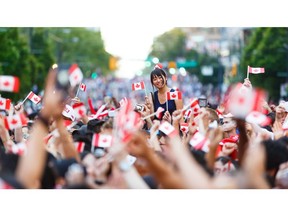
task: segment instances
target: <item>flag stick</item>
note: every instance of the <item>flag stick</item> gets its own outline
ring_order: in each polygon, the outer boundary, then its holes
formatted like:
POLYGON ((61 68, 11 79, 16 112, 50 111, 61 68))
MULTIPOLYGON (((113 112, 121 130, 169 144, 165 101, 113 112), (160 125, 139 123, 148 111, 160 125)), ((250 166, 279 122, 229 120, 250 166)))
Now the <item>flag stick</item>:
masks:
POLYGON ((166 94, 166 109, 168 112, 168 102, 167 91, 166 94))
POLYGON ((249 79, 249 64, 247 67, 247 79, 249 79))
POLYGON ((25 99, 21 102, 21 106, 27 99, 29 94, 28 94, 25 99))
POLYGON ((147 96, 146 85, 145 88, 144 87, 145 90, 145 94, 147 98, 147 96))
POLYGON ((75 97, 77 97, 79 92, 80 86, 79 84, 75 97))
POLYGON ((141 119, 143 120, 148 119, 150 117, 154 116, 157 112, 157 111, 149 115, 144 117, 144 118, 141 119))

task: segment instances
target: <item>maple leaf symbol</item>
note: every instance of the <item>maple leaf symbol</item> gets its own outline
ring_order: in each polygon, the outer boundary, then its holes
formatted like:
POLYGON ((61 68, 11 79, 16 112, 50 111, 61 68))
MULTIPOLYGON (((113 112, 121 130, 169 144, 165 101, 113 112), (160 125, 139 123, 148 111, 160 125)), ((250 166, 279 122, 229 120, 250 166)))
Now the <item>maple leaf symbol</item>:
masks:
POLYGON ((10 123, 13 124, 17 124, 19 122, 15 119, 12 119, 10 123))
POLYGON ((1 101, 3 100, 0 101, 0 106, 3 105, 5 104, 1 101))
POLYGON ((183 126, 182 131, 185 132, 186 130, 185 126, 184 128, 183 126))
POLYGON ((34 99, 35 102, 38 102, 39 100, 36 96, 34 99))
POLYGON ((10 84, 10 82, 8 81, 6 81, 2 84, 5 86, 9 86, 10 84))
POLYGON ((254 69, 254 72, 258 72, 258 69, 254 69))
POLYGON ((240 104, 243 104, 245 100, 243 97, 240 97, 238 100, 239 105, 240 104))
POLYGON ((78 79, 78 75, 74 75, 73 79, 76 80, 78 79))
POLYGON ((138 83, 134 86, 137 88, 141 87, 140 86, 138 83))
POLYGON ((78 113, 80 116, 84 115, 84 111, 80 109, 78 112, 78 113))
POLYGON ((172 94, 171 97, 174 98, 177 96, 174 94, 172 94))
POLYGON ((108 141, 107 140, 106 138, 101 141, 104 142, 104 143, 108 141))
POLYGON ((197 112, 198 110, 198 108, 194 108, 194 112, 197 112))

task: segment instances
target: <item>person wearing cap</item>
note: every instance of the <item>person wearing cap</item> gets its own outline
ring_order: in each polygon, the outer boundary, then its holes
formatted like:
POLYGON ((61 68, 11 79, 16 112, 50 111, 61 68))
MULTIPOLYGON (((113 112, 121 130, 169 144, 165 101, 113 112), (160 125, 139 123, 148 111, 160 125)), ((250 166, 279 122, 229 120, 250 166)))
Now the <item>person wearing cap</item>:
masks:
MULTIPOLYGON (((164 109, 163 114, 161 119, 168 121, 171 123, 172 119, 172 113, 176 110, 181 110, 183 107, 183 101, 182 99, 176 100, 169 100, 167 101, 167 92, 172 92, 176 91, 172 88, 168 87, 167 82, 167 76, 165 72, 161 67, 157 66, 156 66, 150 74, 150 80, 152 85, 153 91, 155 86, 157 90, 150 94, 148 98, 146 95, 145 100, 146 104, 150 110, 151 114, 152 113, 156 112, 159 107, 165 108, 164 109), (167 104, 168 102, 168 111, 167 108, 167 104)), ((157 117, 154 118, 157 119, 157 117)))

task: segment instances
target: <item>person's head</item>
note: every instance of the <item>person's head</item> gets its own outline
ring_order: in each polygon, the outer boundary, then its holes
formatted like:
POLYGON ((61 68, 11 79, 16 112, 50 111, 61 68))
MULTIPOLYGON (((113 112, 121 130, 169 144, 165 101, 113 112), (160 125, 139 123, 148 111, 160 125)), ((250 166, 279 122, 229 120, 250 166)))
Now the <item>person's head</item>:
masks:
POLYGON ((167 85, 167 76, 164 70, 163 70, 159 68, 154 68, 150 75, 150 79, 153 89, 154 87, 154 86, 158 89, 162 88, 167 85))
POLYGON ((225 156, 219 156, 221 157, 217 157, 214 166, 214 174, 217 175, 223 173, 225 173, 233 171, 238 169, 239 167, 239 166, 238 162, 229 157, 225 156))
POLYGON ((224 115, 223 122, 223 123, 221 127, 224 132, 232 132, 234 129, 236 133, 236 129, 237 125, 236 122, 233 118, 232 116, 228 115, 224 115))

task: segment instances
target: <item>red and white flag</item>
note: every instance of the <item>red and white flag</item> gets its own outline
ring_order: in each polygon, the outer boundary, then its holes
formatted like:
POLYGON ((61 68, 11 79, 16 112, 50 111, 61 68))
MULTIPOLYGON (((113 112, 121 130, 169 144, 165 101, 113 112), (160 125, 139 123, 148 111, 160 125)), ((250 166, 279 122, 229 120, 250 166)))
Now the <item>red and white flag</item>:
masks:
POLYGON ((193 98, 190 103, 190 108, 192 109, 192 113, 195 118, 199 113, 200 111, 200 107, 199 102, 197 98, 193 98))
POLYGON ((122 98, 119 102, 121 108, 122 107, 126 104, 128 103, 128 101, 126 97, 122 98))
POLYGON ((158 108, 155 114, 158 119, 162 119, 161 118, 163 114, 163 112, 165 109, 161 107, 158 107, 158 108))
POLYGON ((260 67, 252 67, 248 66, 248 72, 254 74, 265 73, 265 69, 260 67))
POLYGON ((188 133, 189 129, 188 128, 188 123, 181 123, 180 125, 180 129, 183 133, 187 134, 185 133, 188 133))
POLYGON ((86 89, 86 85, 83 83, 81 83, 79 87, 81 91, 84 91, 85 93, 86 89))
POLYGON ((246 122, 251 123, 253 123, 261 126, 262 127, 269 125, 271 123, 271 119, 264 114, 258 111, 254 111, 250 113, 249 113, 246 118, 246 122))
POLYGON ((111 146, 112 144, 112 136, 107 134, 101 134, 95 133, 93 136, 92 140, 92 144, 94 147, 98 147, 107 148, 111 146))
POLYGON ((11 130, 22 127, 23 125, 27 125, 27 119, 25 115, 21 113, 22 114, 19 114, 8 116, 4 118, 4 123, 5 127, 7 130, 11 130))
POLYGON ((86 142, 74 142, 74 145, 78 153, 82 153, 84 151, 85 143, 86 142))
POLYGON ((11 100, 10 99, 2 98, 0 96, 0 109, 3 110, 10 110, 11 102, 11 100))
POLYGON ((78 66, 77 64, 72 64, 68 71, 69 75, 69 80, 72 87, 76 86, 76 85, 81 83, 83 79, 83 74, 81 70, 78 66))
POLYGON ((77 119, 79 119, 83 117, 87 112, 86 108, 84 104, 85 103, 75 103, 77 104, 73 104, 72 106, 75 113, 76 120, 77 119))
POLYGON ((182 99, 182 93, 179 91, 175 91, 173 92, 167 92, 167 100, 178 100, 182 99))
POLYGON ((253 89, 251 92, 250 90, 245 92, 239 91, 239 85, 237 85, 231 92, 229 96, 229 98, 226 105, 227 110, 235 117, 245 119, 248 114, 253 111, 261 111, 262 107, 262 104, 263 100, 266 100, 267 95, 265 91, 261 89, 253 89))
POLYGON ((34 104, 38 104, 41 100, 41 97, 40 97, 31 91, 30 92, 27 97, 27 98, 33 102, 34 104))
POLYGON ((176 135, 176 131, 174 127, 168 122, 166 121, 162 121, 162 122, 159 127, 160 132, 161 131, 168 136, 171 137, 175 135, 176 135))
POLYGON ((203 135, 199 132, 196 132, 191 139, 190 138, 189 144, 195 148, 193 149, 199 150, 203 150, 201 151, 208 152, 209 150, 209 146, 210 142, 209 139, 208 139, 203 135))
POLYGON ((132 90, 134 91, 138 90, 142 90, 146 88, 145 87, 144 81, 140 81, 142 82, 133 83, 132 86, 132 90))
POLYGON ((129 99, 126 104, 120 109, 118 113, 114 119, 114 130, 117 130, 117 137, 121 142, 126 143, 131 139, 136 130, 140 129, 141 125, 140 123, 141 117, 139 113, 134 111, 134 106, 132 106, 132 103, 129 99))
POLYGON ((20 82, 18 77, 14 76, 0 75, 0 91, 15 92, 19 92, 20 82))

